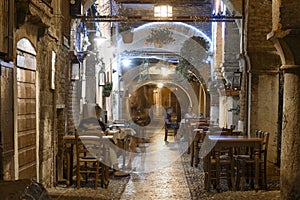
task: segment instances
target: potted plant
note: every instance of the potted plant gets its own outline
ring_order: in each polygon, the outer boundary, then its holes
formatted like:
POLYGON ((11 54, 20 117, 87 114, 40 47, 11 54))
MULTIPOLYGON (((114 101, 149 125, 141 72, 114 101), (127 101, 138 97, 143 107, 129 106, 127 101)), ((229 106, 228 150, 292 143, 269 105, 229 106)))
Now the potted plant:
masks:
POLYGON ((118 30, 122 37, 123 42, 126 43, 131 43, 133 40, 133 28, 131 24, 132 23, 126 22, 120 22, 118 26, 118 30))
POLYGON ((111 93, 113 84, 111 83, 113 82, 109 82, 105 83, 105 85, 103 87, 103 96, 105 97, 109 97, 111 93))
POLYGON ((176 41, 173 37, 173 32, 171 31, 166 27, 156 27, 158 28, 153 28, 148 35, 145 40, 145 44, 147 45, 150 44, 154 44, 154 46, 160 48, 164 45, 172 43, 176 41))
MULTIPOLYGON (((123 42, 126 43, 131 43, 133 40, 133 28, 132 23, 131 23, 127 21, 123 21, 118 23, 118 31, 119 33, 122 37, 123 42)), ((126 16, 126 12, 125 9, 119 9, 119 16, 126 16)))

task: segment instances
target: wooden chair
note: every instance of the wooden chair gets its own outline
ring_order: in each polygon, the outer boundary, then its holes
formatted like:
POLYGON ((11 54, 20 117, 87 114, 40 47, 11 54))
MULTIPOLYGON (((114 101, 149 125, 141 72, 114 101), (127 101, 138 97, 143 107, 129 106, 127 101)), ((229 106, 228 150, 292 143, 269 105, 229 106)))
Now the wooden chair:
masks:
MULTIPOLYGON (((238 172, 237 179, 237 186, 239 186, 240 182, 240 176, 242 180, 241 185, 241 190, 244 190, 245 186, 246 180, 247 179, 253 183, 254 175, 255 175, 254 168, 255 161, 252 154, 252 150, 250 149, 247 153, 246 155, 238 155, 236 156, 237 164, 237 174, 238 172)), ((264 131, 258 130, 256 130, 255 133, 256 137, 264 138, 263 139, 260 149, 259 161, 260 167, 259 175, 261 183, 260 185, 261 185, 263 189, 267 189, 267 176, 266 172, 267 168, 267 154, 269 137, 269 133, 264 131)))
POLYGON ((165 123, 165 134, 164 141, 166 141, 167 143, 168 136, 173 136, 175 141, 177 133, 178 132, 179 126, 178 122, 173 122, 171 126, 167 126, 165 123))
MULTIPOLYGON (((205 138, 206 134, 205 134, 203 129, 194 129, 193 131, 195 135, 192 146, 193 150, 191 150, 191 163, 190 163, 193 168, 193 166, 198 167, 198 165, 200 161, 199 154, 200 150, 205 138)), ((202 157, 201 159, 203 159, 202 157)))
MULTIPOLYGON (((214 148, 211 152, 205 159, 207 164, 206 169, 208 176, 208 180, 206 184, 207 189, 209 192, 211 183, 213 183, 214 187, 218 190, 221 188, 216 188, 215 181, 217 178, 222 179, 226 179, 227 181, 228 188, 231 189, 235 181, 231 178, 236 176, 235 175, 234 160, 233 154, 235 150, 232 148, 225 148, 227 149, 223 149, 219 152, 219 157, 220 169, 217 169, 216 168, 216 158, 214 148), (220 174, 220 177, 217 177, 216 174, 217 170, 219 170, 220 174)), ((232 129, 222 128, 220 131, 217 127, 214 131, 214 129, 208 134, 226 136, 231 136, 232 134, 232 129)))
POLYGON ((101 174, 101 187, 108 187, 108 182, 107 166, 102 163, 109 155, 108 152, 109 152, 104 146, 102 140, 102 136, 92 135, 79 135, 76 131, 75 135, 76 141, 76 151, 77 165, 76 169, 77 183, 77 188, 81 188, 81 181, 84 177, 86 183, 91 180, 95 180, 95 189, 98 187, 99 177, 101 174))
POLYGON ((206 168, 205 166, 206 178, 207 182, 206 183, 205 182, 207 191, 209 191, 212 183, 214 187, 214 188, 218 190, 219 192, 220 188, 216 188, 216 179, 226 179, 227 181, 228 188, 231 189, 235 181, 230 178, 235 176, 235 172, 234 165, 234 161, 232 155, 232 151, 228 150, 229 154, 230 155, 220 155, 220 159, 219 161, 220 165, 220 169, 216 169, 216 158, 214 150, 212 150, 211 153, 206 156, 206 168), (217 170, 219 170, 221 176, 217 177, 217 170))

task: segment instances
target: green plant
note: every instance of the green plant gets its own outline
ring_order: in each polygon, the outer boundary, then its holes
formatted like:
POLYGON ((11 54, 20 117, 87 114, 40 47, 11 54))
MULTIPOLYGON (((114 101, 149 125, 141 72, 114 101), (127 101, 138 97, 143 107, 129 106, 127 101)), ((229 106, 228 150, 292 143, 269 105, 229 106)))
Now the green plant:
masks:
POLYGON ((169 44, 176 41, 173 37, 173 32, 171 32, 168 28, 164 27, 159 27, 157 28, 152 28, 150 32, 147 37, 146 36, 145 43, 146 45, 151 44, 159 44, 164 45, 169 44))
POLYGON ((118 25, 118 32, 120 33, 129 32, 127 31, 132 31, 133 27, 131 23, 127 22, 120 22, 118 25))
POLYGON ((102 93, 104 97, 109 97, 111 93, 113 84, 111 83, 113 82, 108 82, 103 86, 104 88, 103 93, 102 93))
POLYGON ((120 7, 119 12, 118 14, 120 18, 125 18, 120 22, 118 24, 118 32, 121 33, 128 32, 132 30, 133 28, 133 24, 127 21, 126 22, 126 18, 128 15, 128 11, 125 10, 127 9, 121 8, 120 7))
POLYGON ((181 57, 179 58, 179 62, 177 66, 176 67, 176 71, 180 73, 182 76, 190 81, 194 79, 194 77, 193 73, 196 74, 199 72, 200 67, 205 65, 205 63, 209 54, 210 44, 205 38, 198 36, 193 36, 186 40, 183 44, 181 50, 180 48, 180 53, 181 57))
POLYGON ((108 90, 111 91, 113 86, 113 83, 111 82, 106 82, 104 86, 104 90, 108 90))

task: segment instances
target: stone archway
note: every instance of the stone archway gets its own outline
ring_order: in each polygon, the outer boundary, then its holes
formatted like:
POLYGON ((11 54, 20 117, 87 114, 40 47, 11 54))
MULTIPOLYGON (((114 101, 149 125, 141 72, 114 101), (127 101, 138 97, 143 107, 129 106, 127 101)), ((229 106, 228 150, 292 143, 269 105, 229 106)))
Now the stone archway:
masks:
MULTIPOLYGON (((174 22, 170 23, 151 23, 145 24, 135 29, 134 34, 133 42, 129 44, 127 43, 123 43, 121 39, 118 42, 118 52, 122 59, 128 55, 123 55, 128 53, 129 59, 133 53, 135 57, 144 57, 148 55, 153 58, 154 57, 158 59, 165 60, 172 59, 164 56, 164 54, 172 54, 176 59, 181 58, 187 62, 191 67, 193 75, 199 83, 199 88, 197 102, 201 99, 204 102, 202 106, 194 102, 188 102, 196 108, 195 112, 199 110, 207 116, 209 115, 209 111, 208 107, 210 99, 206 87, 211 71, 210 64, 206 63, 199 65, 199 60, 186 56, 192 54, 182 54, 181 50, 185 43, 189 40, 194 47, 191 51, 196 51, 200 50, 201 53, 206 54, 202 57, 208 59, 211 55, 211 49, 212 43, 209 37, 205 35, 202 31, 190 25, 179 22, 174 22), (153 29, 158 29, 167 29, 172 32, 173 42, 159 47, 156 47, 154 43, 145 43, 147 37, 153 29), (203 46, 195 40, 194 41, 193 37, 201 38, 207 42, 207 46, 203 46), (155 54, 155 56, 151 56, 151 54, 155 54)), ((135 69, 133 69, 128 72, 122 74, 125 86, 128 85, 132 86, 133 80, 141 73, 145 71, 142 66, 134 66, 135 69)), ((173 84, 181 86, 186 94, 193 90, 188 81, 180 82, 175 77, 173 84), (190 85, 187 87, 184 85, 186 84, 190 85)))

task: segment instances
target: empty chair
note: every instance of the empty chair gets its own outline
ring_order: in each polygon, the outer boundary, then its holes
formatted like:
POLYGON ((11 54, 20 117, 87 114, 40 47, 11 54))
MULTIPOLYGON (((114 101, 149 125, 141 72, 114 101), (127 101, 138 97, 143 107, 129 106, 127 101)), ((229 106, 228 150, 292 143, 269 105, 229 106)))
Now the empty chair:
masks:
POLYGON ((94 185, 96 189, 98 187, 99 177, 101 174, 101 187, 107 187, 108 185, 107 167, 101 161, 108 158, 108 151, 102 143, 102 137, 95 135, 79 135, 76 131, 75 135, 76 141, 76 155, 77 165, 76 169, 77 183, 77 188, 81 188, 81 182, 83 179, 87 183, 94 180, 94 185))
MULTIPOLYGON (((199 152, 200 150, 204 141, 206 135, 203 130, 204 129, 194 129, 193 131, 195 135, 192 145, 191 156, 191 166, 192 166, 198 167, 199 161, 200 163, 199 152)), ((203 159, 202 157, 201 159, 203 159)))
POLYGON ((233 178, 235 174, 235 170, 233 166, 234 161, 232 156, 232 152, 229 148, 227 152, 227 153, 223 155, 222 154, 221 152, 217 152, 221 154, 222 155, 216 156, 215 153, 217 153, 213 150, 212 149, 211 153, 206 156, 205 160, 206 166, 205 165, 206 178, 207 182, 205 183, 206 185, 206 189, 209 191, 212 183, 217 190, 221 189, 220 188, 216 188, 216 180, 219 179, 226 179, 227 181, 228 188, 231 189, 234 183, 232 179, 233 178), (216 157, 219 157, 220 169, 216 168, 216 157), (217 174, 217 170, 218 170, 220 175, 218 178, 217 174))
MULTIPOLYGON (((208 178, 206 179, 208 180, 206 184, 207 190, 211 189, 209 188, 212 183, 217 190, 221 189, 220 188, 216 188, 216 180, 219 179, 226 179, 227 181, 228 188, 231 189, 234 185, 235 170, 234 165, 234 159, 233 154, 235 149, 231 147, 220 149, 217 153, 213 148, 209 155, 205 158, 206 160, 206 169, 208 178), (217 156, 219 159, 220 167, 218 170, 216 167, 216 160, 217 156), (217 175, 217 171, 220 173, 219 178, 217 175), (215 154, 218 153, 218 155, 215 154)), ((215 127, 216 128, 212 128, 205 134, 209 135, 226 136, 232 136, 232 129, 221 128, 215 127)))
MULTIPOLYGON (((249 149, 246 155, 238 155, 236 156, 237 164, 237 174, 238 172, 237 185, 241 184, 240 183, 240 178, 242 179, 241 186, 241 190, 244 190, 246 181, 246 179, 253 182, 253 181, 255 174, 254 170, 255 168, 254 166, 255 162, 253 154, 253 150, 249 149)), ((259 165, 260 163, 259 170, 260 168, 259 173, 260 185, 261 185, 263 189, 267 189, 267 176, 266 172, 267 168, 267 154, 269 137, 269 133, 264 131, 258 130, 255 131, 255 136, 263 139, 260 147, 259 156, 259 165)))

